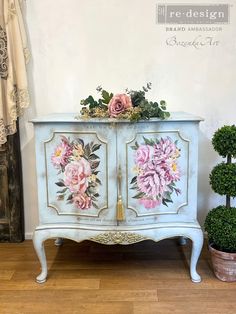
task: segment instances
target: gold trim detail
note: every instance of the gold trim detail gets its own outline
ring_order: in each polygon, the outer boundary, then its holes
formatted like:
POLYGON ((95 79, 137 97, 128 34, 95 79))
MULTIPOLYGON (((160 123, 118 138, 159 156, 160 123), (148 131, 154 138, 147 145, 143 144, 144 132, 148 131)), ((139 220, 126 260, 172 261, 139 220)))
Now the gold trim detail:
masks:
POLYGON ((106 232, 108 233, 103 233, 93 237, 89 238, 89 240, 97 242, 103 244, 130 244, 138 242, 149 239, 149 238, 146 237, 136 233, 124 232, 106 232))

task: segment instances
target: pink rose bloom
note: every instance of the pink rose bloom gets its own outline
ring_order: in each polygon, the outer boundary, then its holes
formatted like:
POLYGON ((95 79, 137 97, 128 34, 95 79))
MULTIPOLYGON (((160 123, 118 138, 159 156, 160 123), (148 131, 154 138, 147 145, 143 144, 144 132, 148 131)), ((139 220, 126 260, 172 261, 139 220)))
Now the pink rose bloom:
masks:
POLYGON ((135 162, 139 167, 143 167, 145 163, 146 163, 151 160, 153 152, 153 147, 149 145, 140 145, 138 149, 136 150, 135 155, 135 162))
POLYGON ((154 145, 154 160, 157 162, 161 162, 173 157, 176 155, 177 148, 176 146, 168 136, 167 138, 163 139, 162 137, 159 143, 154 145))
POLYGON ((140 198, 139 203, 142 205, 146 208, 148 209, 153 208, 154 208, 159 205, 161 204, 161 199, 156 200, 150 199, 141 199, 140 198))
POLYGON ((91 198, 85 194, 77 194, 73 197, 73 201, 76 207, 82 209, 89 209, 91 206, 91 198))
POLYGON ((165 178, 165 170, 161 167, 159 165, 155 165, 151 162, 149 162, 146 166, 144 172, 141 174, 137 176, 137 182, 139 190, 144 193, 148 196, 154 197, 159 196, 157 195, 162 196, 165 190, 166 191, 167 190, 167 186, 165 178))
POLYGON ((65 185, 69 188, 71 192, 77 192, 84 193, 86 190, 88 186, 88 178, 91 174, 91 169, 90 165, 88 161, 82 157, 80 160, 74 161, 66 165, 64 175, 64 181, 65 185))
POLYGON ((61 168, 59 167, 64 166, 68 163, 68 159, 72 154, 72 149, 70 145, 66 142, 62 140, 60 144, 56 147, 52 156, 51 155, 51 160, 55 168, 61 168))
POLYGON ((131 97, 125 94, 118 94, 114 96, 113 96, 108 105, 108 108, 110 117, 115 117, 126 110, 127 109, 132 107, 131 97))

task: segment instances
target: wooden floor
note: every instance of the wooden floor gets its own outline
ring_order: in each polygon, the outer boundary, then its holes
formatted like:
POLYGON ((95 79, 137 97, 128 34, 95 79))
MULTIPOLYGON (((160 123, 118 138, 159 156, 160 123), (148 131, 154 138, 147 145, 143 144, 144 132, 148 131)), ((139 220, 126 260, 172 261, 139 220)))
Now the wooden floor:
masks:
POLYGON ((49 274, 47 283, 37 284, 34 279, 41 269, 33 248, 32 241, 28 241, 18 244, 0 244, 0 313, 43 313, 114 314, 124 314, 189 313, 236 314, 236 283, 224 283, 215 278, 211 271, 207 248, 203 250, 198 268, 203 280, 198 284, 192 283, 189 278, 189 257, 191 250, 190 242, 184 247, 179 246, 175 238, 157 243, 149 241, 127 246, 106 246, 90 242, 76 243, 66 239, 62 247, 55 247, 52 240, 46 241, 46 250, 48 261, 49 274))

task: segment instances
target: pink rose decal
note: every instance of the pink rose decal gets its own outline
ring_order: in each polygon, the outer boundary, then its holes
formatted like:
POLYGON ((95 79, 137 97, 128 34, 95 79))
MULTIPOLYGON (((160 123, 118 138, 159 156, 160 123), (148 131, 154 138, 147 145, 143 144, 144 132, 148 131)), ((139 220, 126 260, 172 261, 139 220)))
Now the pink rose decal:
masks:
POLYGON ((78 161, 74 161, 66 165, 64 175, 64 180, 65 186, 67 186, 71 192, 76 192, 80 191, 81 193, 85 192, 88 186, 88 178, 91 174, 91 168, 89 162, 83 158, 82 158, 78 161))
POLYGON ((76 207, 85 210, 83 209, 87 209, 91 207, 91 198, 85 194, 77 194, 73 197, 73 201, 76 207))
POLYGON ((100 148, 101 144, 92 142, 85 144, 83 139, 79 138, 71 141, 63 135, 61 141, 54 150, 51 157, 51 161, 54 167, 58 170, 57 176, 59 176, 58 182, 54 183, 62 189, 57 192, 57 201, 66 201, 67 204, 71 204, 76 208, 83 210, 86 210, 92 207, 92 206, 97 209, 99 208, 96 203, 97 199, 99 196, 99 187, 102 183, 98 176, 98 168, 100 163, 100 159, 97 153, 100 148))
POLYGON ((177 159, 180 157, 180 150, 177 146, 177 141, 174 143, 170 137, 158 139, 148 139, 144 138, 144 142, 140 146, 137 142, 131 148, 135 150, 134 156, 135 168, 134 168, 137 173, 137 176, 133 177, 131 181, 132 187, 130 187, 138 193, 132 197, 139 200, 139 204, 143 205, 146 209, 154 208, 162 204, 168 206, 168 203, 173 202, 171 196, 174 191, 177 196, 181 193, 180 189, 176 187, 176 182, 180 180, 181 174, 177 159))
POLYGON ((114 96, 113 96, 108 105, 109 116, 112 117, 116 117, 127 109, 132 107, 131 97, 125 94, 118 94, 114 96))

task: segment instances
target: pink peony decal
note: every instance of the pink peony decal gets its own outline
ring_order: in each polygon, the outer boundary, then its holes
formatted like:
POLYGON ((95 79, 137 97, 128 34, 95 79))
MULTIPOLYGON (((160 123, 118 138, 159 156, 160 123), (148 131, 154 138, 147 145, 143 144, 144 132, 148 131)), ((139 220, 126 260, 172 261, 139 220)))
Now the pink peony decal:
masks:
POLYGON ((127 109, 132 107, 131 97, 125 94, 118 94, 114 96, 113 96, 108 105, 109 116, 112 117, 116 117, 127 109))
POLYGON ((94 152, 100 148, 101 144, 96 144, 92 142, 85 145, 83 140, 79 138, 71 142, 63 135, 60 142, 55 149, 51 157, 51 161, 54 167, 59 170, 58 175, 60 175, 59 181, 55 183, 57 186, 62 187, 62 190, 57 191, 58 195, 58 200, 64 200, 66 196, 67 203, 72 204, 77 208, 84 210, 92 207, 98 208, 96 202, 98 196, 99 198, 98 188, 101 182, 97 176, 99 171, 97 169, 100 163, 99 157, 94 152))
POLYGON ((165 137, 167 138, 155 139, 156 140, 144 138, 144 142, 140 146, 137 142, 131 147, 135 150, 134 159, 137 175, 131 179, 132 189, 137 191, 137 194, 133 198, 139 199, 139 203, 143 205, 146 208, 154 208, 162 204, 168 206, 168 202, 173 202, 171 196, 174 190, 177 196, 182 192, 177 188, 175 182, 179 181, 181 176, 177 158, 178 159, 180 156, 180 150, 177 146, 177 141, 173 142, 170 137, 165 137))
POLYGON ((153 153, 153 147, 149 145, 140 145, 135 154, 135 162, 138 166, 142 167, 143 166, 149 161, 151 156, 153 153))
POLYGON ((161 200, 158 200, 146 199, 143 198, 139 200, 139 203, 144 206, 144 207, 148 209, 153 208, 154 208, 159 205, 161 204, 161 200))
POLYGON ((69 157, 72 155, 72 147, 68 144, 67 140, 63 137, 60 144, 55 148, 54 152, 51 157, 51 160, 55 168, 57 168, 64 167, 68 162, 69 157))
POLYGON ((152 163, 148 163, 145 167, 143 172, 139 175, 137 177, 137 184, 139 188, 140 191, 144 193, 149 197, 155 198, 158 195, 162 195, 167 189, 165 177, 165 170, 159 165, 155 165, 152 163))

